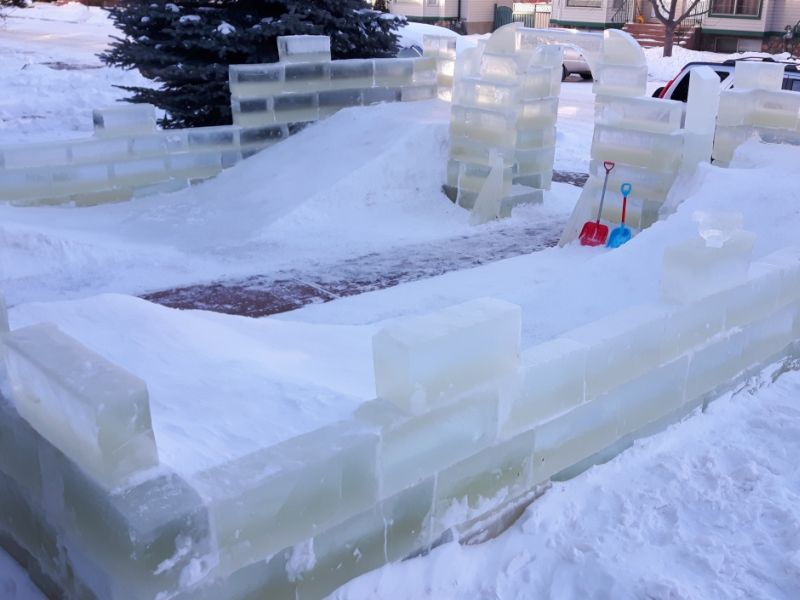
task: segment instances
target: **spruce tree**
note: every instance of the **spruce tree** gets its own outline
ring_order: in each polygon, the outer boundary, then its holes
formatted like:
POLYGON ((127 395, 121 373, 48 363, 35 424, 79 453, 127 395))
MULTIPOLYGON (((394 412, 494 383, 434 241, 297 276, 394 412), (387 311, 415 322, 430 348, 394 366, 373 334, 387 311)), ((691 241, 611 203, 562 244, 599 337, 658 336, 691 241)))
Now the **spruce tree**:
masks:
POLYGON ((115 38, 109 49, 99 56, 105 63, 125 68, 138 68, 142 74, 160 85, 156 88, 122 87, 133 93, 128 101, 152 103, 167 113, 160 125, 166 127, 191 127, 231 123, 227 65, 278 61, 277 36, 308 34, 330 35, 333 59, 393 56, 397 50, 397 29, 402 21, 370 10, 364 0, 150 0, 123 0, 109 10, 111 17, 124 36, 115 38))

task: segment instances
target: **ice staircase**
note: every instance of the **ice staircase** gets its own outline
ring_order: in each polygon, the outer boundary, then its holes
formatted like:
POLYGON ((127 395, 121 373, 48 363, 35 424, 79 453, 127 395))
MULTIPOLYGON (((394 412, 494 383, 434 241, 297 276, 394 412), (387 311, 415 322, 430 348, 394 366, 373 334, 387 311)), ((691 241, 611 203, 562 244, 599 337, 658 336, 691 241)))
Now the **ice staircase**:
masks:
MULTIPOLYGON (((666 33, 664 25, 660 23, 632 23, 628 22, 623 26, 623 30, 631 35, 643 48, 659 47, 663 47, 666 33)), ((674 44, 689 49, 698 49, 697 46, 699 39, 699 27, 681 28, 675 32, 674 40, 674 44)))

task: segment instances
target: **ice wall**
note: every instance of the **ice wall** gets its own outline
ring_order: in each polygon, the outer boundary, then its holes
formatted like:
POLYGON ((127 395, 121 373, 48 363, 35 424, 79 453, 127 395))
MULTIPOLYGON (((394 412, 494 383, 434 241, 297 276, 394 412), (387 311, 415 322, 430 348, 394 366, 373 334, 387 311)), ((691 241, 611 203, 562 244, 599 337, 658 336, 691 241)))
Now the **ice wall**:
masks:
POLYGON ((215 175, 250 155, 287 137, 292 124, 309 122, 325 117, 344 107, 367 105, 384 102, 422 100, 444 93, 448 90, 447 70, 452 71, 455 50, 451 43, 432 38, 434 56, 411 59, 390 59, 330 61, 330 39, 325 36, 289 36, 278 38, 280 62, 266 65, 236 65, 229 67, 234 125, 170 130, 156 130, 156 113, 152 105, 128 104, 98 109, 93 112, 94 134, 90 139, 0 146, 0 201, 21 205, 34 205, 70 203, 80 206, 128 200, 133 197, 177 190, 215 175))
POLYGON ((563 479, 626 448, 635 438, 654 432, 757 373, 766 364, 797 355, 800 330, 800 248, 786 248, 752 262, 753 239, 737 215, 697 214, 698 234, 665 250, 660 299, 594 321, 520 352, 521 309, 495 299, 479 299, 429 314, 400 320, 376 334, 373 347, 378 398, 363 404, 353 417, 184 478, 159 464, 150 431, 145 384, 45 324, 1 334, 13 397, 0 397, 0 542, 57 596, 111 600, 320 599, 354 576, 484 525, 530 499, 532 490, 552 479, 563 479))
POLYGON ((784 65, 780 63, 762 63, 738 61, 734 73, 734 89, 722 93, 713 150, 714 163, 725 167, 731 160, 737 147, 747 140, 756 136, 766 142, 800 144, 800 94, 781 89, 784 65))
POLYGON ((598 218, 605 171, 603 164, 606 160, 616 163, 610 174, 600 221, 612 227, 621 222, 622 196, 620 189, 622 183, 631 183, 633 191, 628 202, 626 224, 636 232, 654 223, 671 187, 680 171, 694 169, 698 163, 710 160, 710 149, 713 138, 719 91, 719 79, 708 67, 693 70, 688 103, 652 98, 646 95, 647 68, 643 53, 636 42, 615 30, 606 30, 594 90, 597 95, 595 127, 591 150, 590 175, 560 240, 561 246, 576 239, 583 224, 598 218))
POLYGON ((228 126, 175 130, 159 130, 155 128, 155 108, 149 105, 122 105, 93 111, 95 135, 87 139, 5 146, 0 147, 0 202, 27 205, 71 203, 80 206, 119 201, 164 191, 173 191, 214 175, 242 159, 242 153, 261 147, 240 136, 239 127, 228 126))
POLYGON ((411 101, 437 97, 439 65, 449 50, 436 40, 429 41, 432 52, 435 41, 435 55, 416 58, 330 60, 330 39, 325 36, 291 36, 278 38, 280 57, 279 63, 247 65, 232 65, 228 71, 234 124, 242 128, 242 135, 249 136, 273 135, 280 136, 288 135, 288 125, 316 121, 346 107, 363 106, 384 102, 411 101))
POLYGON ((445 191, 452 201, 474 212, 476 223, 503 216, 509 216, 514 205, 542 201, 542 191, 550 186, 555 148, 555 125, 561 81, 562 50, 560 46, 523 47, 519 24, 513 24, 496 31, 486 44, 461 54, 456 67, 451 110, 450 145, 445 191), (476 208, 476 203, 482 192, 481 202, 476 208))

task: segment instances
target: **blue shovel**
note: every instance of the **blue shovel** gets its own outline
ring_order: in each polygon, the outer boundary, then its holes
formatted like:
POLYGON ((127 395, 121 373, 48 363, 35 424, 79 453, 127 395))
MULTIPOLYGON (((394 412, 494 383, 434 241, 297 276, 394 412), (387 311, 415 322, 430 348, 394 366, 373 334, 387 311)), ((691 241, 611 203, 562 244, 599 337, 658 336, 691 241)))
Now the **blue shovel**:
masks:
POLYGON ((612 230, 607 243, 607 247, 612 248, 617 248, 630 240, 632 236, 631 230, 625 225, 625 220, 628 194, 630 194, 632 187, 630 183, 623 183, 620 189, 623 196, 623 202, 621 222, 620 226, 612 230))

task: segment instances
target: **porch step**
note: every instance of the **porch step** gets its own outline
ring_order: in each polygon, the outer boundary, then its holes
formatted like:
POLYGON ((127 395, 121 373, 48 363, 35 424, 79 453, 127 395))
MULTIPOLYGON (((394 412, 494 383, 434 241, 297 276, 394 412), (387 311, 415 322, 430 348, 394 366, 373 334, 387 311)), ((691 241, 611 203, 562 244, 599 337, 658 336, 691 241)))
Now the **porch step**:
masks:
MULTIPOLYGON (((663 24, 659 23, 626 23, 622 29, 628 33, 638 41, 642 47, 646 48, 663 46, 665 39, 665 28, 663 24)), ((674 44, 691 49, 695 49, 697 27, 693 27, 675 33, 674 44)))

